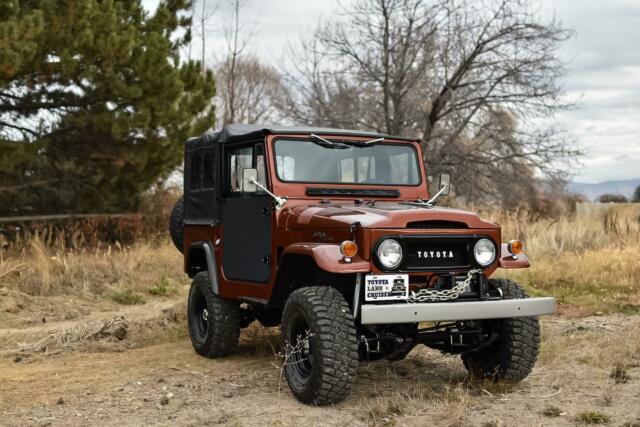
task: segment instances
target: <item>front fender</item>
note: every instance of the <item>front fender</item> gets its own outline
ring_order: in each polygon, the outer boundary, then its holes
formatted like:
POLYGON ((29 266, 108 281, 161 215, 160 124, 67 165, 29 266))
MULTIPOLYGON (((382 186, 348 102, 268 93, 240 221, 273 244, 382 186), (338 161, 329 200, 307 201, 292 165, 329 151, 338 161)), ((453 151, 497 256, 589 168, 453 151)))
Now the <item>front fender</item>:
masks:
POLYGON ((297 254, 309 256, 313 260, 320 269, 332 273, 341 273, 345 274, 352 273, 368 273, 371 269, 370 262, 364 260, 358 255, 352 258, 351 262, 345 262, 340 250, 340 245, 319 243, 296 243, 285 248, 281 259, 284 259, 287 254, 297 254))
POLYGON ((501 252, 499 262, 499 268, 511 269, 526 268, 530 267, 530 263, 527 256, 523 253, 518 254, 515 258, 513 254, 509 252, 507 243, 502 243, 501 248, 501 252))

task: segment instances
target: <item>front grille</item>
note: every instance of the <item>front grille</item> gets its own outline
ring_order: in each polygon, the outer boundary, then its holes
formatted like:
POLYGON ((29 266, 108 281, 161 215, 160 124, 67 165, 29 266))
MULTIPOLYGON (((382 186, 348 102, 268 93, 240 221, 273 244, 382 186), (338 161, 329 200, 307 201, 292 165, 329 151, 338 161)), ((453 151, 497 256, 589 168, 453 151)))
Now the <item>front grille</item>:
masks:
POLYGON ((436 220, 430 220, 426 221, 416 221, 407 223, 407 228, 412 229, 466 229, 468 228, 466 224, 461 222, 454 221, 436 220))
POLYGON ((469 259, 469 251, 468 242, 422 242, 408 243, 404 252, 404 265, 407 270, 424 270, 448 268, 465 268, 470 266, 469 259))
MULTIPOLYGON (((407 272, 418 271, 448 272, 466 270, 475 266, 475 262, 472 253, 473 246, 478 239, 485 237, 480 235, 432 235, 428 236, 390 235, 380 239, 393 238, 399 242, 402 248, 403 258, 400 265, 395 271, 407 272)), ((384 266, 378 265, 384 271, 384 266)))

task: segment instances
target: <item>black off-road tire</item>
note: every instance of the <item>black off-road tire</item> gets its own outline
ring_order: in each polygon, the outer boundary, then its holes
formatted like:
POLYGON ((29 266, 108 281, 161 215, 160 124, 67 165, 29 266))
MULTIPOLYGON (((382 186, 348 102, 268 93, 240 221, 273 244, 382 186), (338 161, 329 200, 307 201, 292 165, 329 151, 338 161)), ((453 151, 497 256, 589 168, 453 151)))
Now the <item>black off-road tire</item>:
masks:
POLYGON ((189 295, 187 313, 189 333, 194 348, 197 353, 208 358, 218 358, 230 355, 236 348, 240 332, 240 308, 237 302, 220 298, 213 293, 210 285, 208 272, 201 272, 196 275, 192 283, 189 295))
POLYGON ((176 202, 172 210, 170 215, 169 228, 170 234, 172 241, 178 250, 182 253, 184 250, 184 198, 182 195, 176 202))
POLYGON ((358 346, 353 316, 347 303, 341 294, 333 288, 325 286, 317 286, 298 289, 289 296, 283 312, 281 329, 282 341, 282 352, 285 356, 284 373, 292 393, 301 402, 318 406, 338 403, 346 398, 350 392, 357 373, 358 357, 358 346))
MULTIPOLYGON (((488 347, 477 351, 462 354, 462 359, 466 368, 474 378, 486 378, 496 381, 502 381, 514 383, 524 380, 531 372, 535 364, 539 352, 540 334, 539 322, 537 317, 521 317, 514 318, 485 321, 483 326, 499 331, 499 338, 488 347)), ((501 289, 505 299, 528 298, 526 291, 519 285, 507 279, 490 279, 489 286, 501 289)))

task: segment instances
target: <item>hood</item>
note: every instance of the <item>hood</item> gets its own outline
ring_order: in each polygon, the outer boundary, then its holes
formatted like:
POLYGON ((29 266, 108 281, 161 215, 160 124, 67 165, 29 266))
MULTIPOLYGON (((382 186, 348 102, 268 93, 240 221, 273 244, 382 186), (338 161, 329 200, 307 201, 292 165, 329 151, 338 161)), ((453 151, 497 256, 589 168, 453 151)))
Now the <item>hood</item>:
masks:
POLYGON ((337 202, 325 204, 316 203, 292 207, 288 212, 288 216, 286 220, 287 228, 294 229, 324 229, 348 228, 354 223, 358 221, 363 228, 406 228, 409 223, 416 222, 431 222, 431 226, 414 228, 441 228, 452 228, 450 224, 442 224, 441 221, 461 223, 467 228, 480 229, 494 229, 500 227, 493 223, 482 220, 475 214, 469 211, 439 207, 428 208, 395 202, 357 203, 344 203, 337 202))

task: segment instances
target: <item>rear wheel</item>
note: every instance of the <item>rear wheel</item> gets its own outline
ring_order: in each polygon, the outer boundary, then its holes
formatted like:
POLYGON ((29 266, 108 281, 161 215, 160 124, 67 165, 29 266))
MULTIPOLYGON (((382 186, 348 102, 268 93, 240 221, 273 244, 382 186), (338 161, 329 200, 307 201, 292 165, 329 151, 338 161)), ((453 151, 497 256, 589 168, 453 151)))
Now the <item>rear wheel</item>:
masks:
POLYGON ((208 272, 202 272, 197 274, 193 281, 189 296, 187 314, 189 331, 192 344, 197 353, 206 357, 215 358, 227 356, 235 350, 238 342, 240 331, 240 308, 238 302, 222 299, 212 293, 208 272))
POLYGON ((298 400, 306 404, 325 405, 339 402, 346 398, 350 392, 356 375, 358 359, 358 348, 353 317, 344 297, 333 288, 324 286, 301 288, 290 295, 284 309, 281 328, 282 338, 282 350, 285 355, 284 373, 291 390, 298 400))
MULTIPOLYGON (((526 378, 534 367, 539 351, 540 331, 538 317, 520 317, 515 318, 491 320, 482 322, 483 329, 488 333, 497 333, 498 337, 494 343, 482 349, 462 354, 463 363, 473 377, 480 378, 486 378, 496 381, 519 382, 526 378)), ((527 294, 521 286, 509 280, 503 279, 491 279, 489 285, 501 290, 505 299, 528 298, 527 294)))

